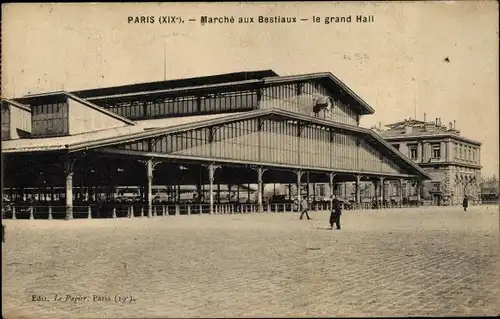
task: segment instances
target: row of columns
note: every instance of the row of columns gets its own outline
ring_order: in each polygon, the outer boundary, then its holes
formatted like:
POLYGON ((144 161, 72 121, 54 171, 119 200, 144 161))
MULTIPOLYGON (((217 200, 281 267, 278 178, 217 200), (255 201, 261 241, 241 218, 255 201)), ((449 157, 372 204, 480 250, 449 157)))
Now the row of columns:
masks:
MULTIPOLYGON (((384 177, 380 177, 378 182, 375 182, 374 187, 375 185, 375 195, 378 200, 378 187, 380 187, 380 198, 383 202, 386 198, 385 189, 385 181, 388 180, 384 177)), ((362 175, 357 175, 355 188, 356 190, 356 203, 360 203, 360 187, 359 187, 361 180, 362 175)), ((402 191, 405 179, 401 178, 397 181, 399 182, 399 186, 401 190, 399 193, 399 199, 401 203, 403 200, 403 193, 402 191)), ((417 183, 417 201, 420 202, 420 194, 422 186, 422 184, 419 180, 417 183)))
MULTIPOLYGON (((74 160, 67 159, 65 163, 66 185, 66 219, 69 220, 73 219, 73 172, 74 160)), ((146 198, 147 204, 147 216, 152 218, 152 186, 155 166, 162 162, 158 162, 149 159, 139 161, 144 164, 146 168, 147 187, 147 194, 146 198)), ((208 169, 209 189, 210 214, 214 214, 214 190, 215 172, 220 166, 211 163, 204 166, 208 169)), ((258 194, 257 193, 258 205, 258 211, 263 213, 263 174, 267 169, 260 166, 254 168, 257 174, 258 194)), ((297 179, 297 186, 298 196, 302 196, 302 176, 306 173, 307 181, 307 185, 309 185, 309 173, 302 170, 295 171, 297 179)), ((329 178, 330 200, 330 204, 332 204, 334 192, 334 177, 337 175, 333 172, 328 173, 329 178)), ((360 204, 360 189, 361 175, 356 175, 355 187, 356 191, 356 203, 360 204)), ((380 176, 381 192, 381 198, 385 201, 384 186, 385 178, 380 176)), ((419 203, 420 201, 420 190, 417 193, 419 203)), ((400 186, 402 187, 404 180, 400 179, 400 186)), ((400 192, 400 199, 402 203, 402 192, 400 192)), ((377 188, 374 189, 377 197, 377 188)))

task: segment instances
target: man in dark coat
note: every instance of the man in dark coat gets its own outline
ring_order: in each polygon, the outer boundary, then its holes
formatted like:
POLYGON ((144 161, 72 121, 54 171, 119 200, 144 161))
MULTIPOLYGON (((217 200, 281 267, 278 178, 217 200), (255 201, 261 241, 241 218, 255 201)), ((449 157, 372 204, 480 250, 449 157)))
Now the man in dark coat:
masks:
POLYGON ((467 211, 468 205, 468 198, 466 195, 463 200, 463 204, 462 205, 464 209, 464 211, 467 211))
POLYGON ((300 220, 302 220, 304 215, 304 213, 309 221, 311 219, 308 213, 309 209, 309 205, 307 197, 303 197, 302 201, 300 203, 299 202, 301 211, 300 220))
POLYGON ((341 229, 340 221, 341 211, 341 205, 339 201, 335 198, 332 202, 332 207, 330 217, 330 223, 332 230, 334 225, 335 223, 336 225, 336 229, 341 229))

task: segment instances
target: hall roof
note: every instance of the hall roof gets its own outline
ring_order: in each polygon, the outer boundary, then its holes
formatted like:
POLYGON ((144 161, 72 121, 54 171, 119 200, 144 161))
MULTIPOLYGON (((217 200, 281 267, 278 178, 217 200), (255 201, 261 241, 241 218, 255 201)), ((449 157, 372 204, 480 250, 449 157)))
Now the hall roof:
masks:
MULTIPOLYGON (((142 99, 151 99, 164 97, 166 95, 193 94, 198 94, 215 90, 230 90, 245 88, 261 88, 266 85, 270 85, 284 83, 292 83, 316 80, 320 82, 340 98, 345 101, 360 114, 373 114, 375 111, 370 105, 338 78, 330 72, 324 72, 294 75, 281 76, 272 70, 263 70, 259 71, 248 71, 200 77, 126 85, 68 92, 81 98, 94 103, 116 103, 136 101, 142 99)), ((45 94, 35 94, 16 99, 20 102, 29 104, 29 101, 44 96, 49 96, 56 93, 47 93, 45 94)))
POLYGON ((149 130, 153 131, 162 128, 181 127, 187 124, 193 124, 198 122, 216 119, 223 119, 233 114, 222 114, 191 116, 136 121, 134 125, 130 125, 126 126, 73 135, 55 137, 22 139, 2 141, 2 152, 7 153, 40 152, 46 151, 71 150, 76 146, 80 145, 84 148, 109 139, 118 139, 121 137, 133 136, 138 133, 145 132, 149 130))
POLYGON ((9 99, 1 99, 2 103, 8 104, 28 112, 31 112, 31 109, 25 105, 22 104, 16 101, 9 99))
POLYGON ((152 82, 118 86, 103 88, 75 91, 71 92, 82 98, 89 98, 101 96, 116 95, 132 93, 153 91, 177 89, 209 85, 252 80, 259 80, 268 77, 279 76, 273 70, 260 70, 258 71, 246 71, 208 76, 152 82))
POLYGON ((265 109, 238 113, 191 116, 152 120, 137 121, 136 125, 93 132, 70 136, 2 141, 2 152, 7 153, 18 153, 65 150, 71 152, 100 148, 133 141, 184 131, 260 117, 268 115, 336 128, 343 131, 362 136, 379 147, 384 149, 387 156, 397 163, 418 173, 426 178, 431 178, 425 171, 394 148, 380 136, 371 130, 365 128, 348 125, 278 109, 265 109))

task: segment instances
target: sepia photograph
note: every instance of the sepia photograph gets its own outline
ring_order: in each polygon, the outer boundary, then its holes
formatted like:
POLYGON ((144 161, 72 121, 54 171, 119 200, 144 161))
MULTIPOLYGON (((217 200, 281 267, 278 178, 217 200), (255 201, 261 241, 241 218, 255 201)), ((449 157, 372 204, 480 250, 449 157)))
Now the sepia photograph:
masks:
POLYGON ((499 121, 499 17, 497 1, 351 1, 347 2, 97 3, 2 3, 1 50, 2 318, 158 318, 500 316, 499 121))

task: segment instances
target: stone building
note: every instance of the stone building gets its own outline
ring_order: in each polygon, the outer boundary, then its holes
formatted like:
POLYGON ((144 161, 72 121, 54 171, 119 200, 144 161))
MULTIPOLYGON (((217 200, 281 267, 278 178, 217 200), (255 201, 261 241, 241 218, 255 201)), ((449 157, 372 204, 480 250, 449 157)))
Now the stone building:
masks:
MULTIPOLYGON (((423 121, 410 119, 387 125, 385 129, 374 127, 372 128, 401 153, 411 159, 430 175, 432 179, 424 182, 421 191, 421 199, 436 205, 456 205, 461 203, 465 195, 472 197, 472 203, 480 200, 481 162, 480 150, 481 143, 467 138, 460 135, 460 131, 455 127, 455 121, 449 122, 447 126, 441 123, 441 119, 437 118, 433 121, 425 121, 425 116, 423 121)), ((388 193, 391 197, 399 190, 393 185, 389 185, 388 193)), ((406 189, 415 187, 407 184, 406 189)))

